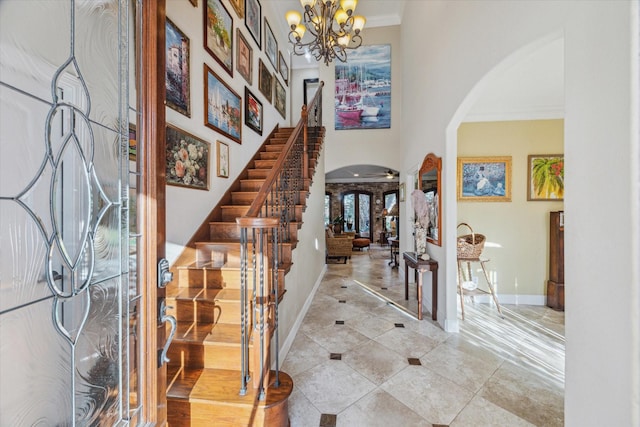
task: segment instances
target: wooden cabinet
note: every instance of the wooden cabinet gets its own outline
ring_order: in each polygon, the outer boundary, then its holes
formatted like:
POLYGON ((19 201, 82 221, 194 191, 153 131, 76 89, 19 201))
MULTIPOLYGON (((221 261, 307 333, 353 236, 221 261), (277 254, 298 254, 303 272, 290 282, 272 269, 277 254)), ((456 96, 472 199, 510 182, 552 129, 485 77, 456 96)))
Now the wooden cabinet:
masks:
POLYGON ((556 310, 564 311, 564 211, 550 212, 549 273, 549 278, 547 282, 547 306, 556 310))

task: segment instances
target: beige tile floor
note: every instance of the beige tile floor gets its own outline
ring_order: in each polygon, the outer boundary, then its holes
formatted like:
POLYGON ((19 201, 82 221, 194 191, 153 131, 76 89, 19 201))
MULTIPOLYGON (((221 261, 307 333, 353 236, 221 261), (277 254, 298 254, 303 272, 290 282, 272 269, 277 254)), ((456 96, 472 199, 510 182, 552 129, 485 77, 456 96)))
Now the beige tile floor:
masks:
POLYGON ((342 426, 354 427, 437 426, 563 426, 564 366, 564 313, 537 306, 503 305, 504 319, 499 318, 493 305, 465 302, 466 315, 459 334, 446 333, 426 315, 422 321, 415 320, 364 289, 356 280, 373 288, 387 288, 384 292, 391 296, 403 295, 404 285, 398 269, 390 269, 379 247, 373 246, 369 252, 356 253, 347 264, 329 264, 326 273, 282 366, 283 370, 293 377, 295 386, 290 401, 291 427, 342 426))

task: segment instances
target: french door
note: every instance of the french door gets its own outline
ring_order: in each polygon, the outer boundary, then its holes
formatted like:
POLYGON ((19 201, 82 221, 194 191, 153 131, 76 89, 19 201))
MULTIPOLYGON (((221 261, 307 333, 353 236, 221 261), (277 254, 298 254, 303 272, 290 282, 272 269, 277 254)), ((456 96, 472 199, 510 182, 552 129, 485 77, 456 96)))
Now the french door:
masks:
POLYGON ((157 200, 163 200, 162 186, 149 181, 149 173, 155 173, 155 154, 144 151, 155 131, 146 124, 153 121, 164 122, 164 111, 150 100, 158 97, 138 88, 155 88, 138 83, 136 69, 150 66, 150 78, 157 80, 157 66, 146 56, 145 40, 155 36, 162 20, 156 3, 131 0, 0 0, 0 426, 132 426, 163 422, 165 416, 157 407, 164 407, 163 367, 158 367, 156 350, 164 341, 164 328, 157 321, 157 298, 164 296, 156 290, 155 261, 163 255, 163 225, 157 200), (152 34, 142 34, 143 22, 152 34), (130 147, 130 138, 138 141, 136 148, 130 147))
POLYGON ((372 193, 367 191, 350 191, 342 194, 342 215, 346 223, 346 231, 354 231, 364 237, 371 236, 371 229, 372 207, 371 203, 372 197, 372 193))

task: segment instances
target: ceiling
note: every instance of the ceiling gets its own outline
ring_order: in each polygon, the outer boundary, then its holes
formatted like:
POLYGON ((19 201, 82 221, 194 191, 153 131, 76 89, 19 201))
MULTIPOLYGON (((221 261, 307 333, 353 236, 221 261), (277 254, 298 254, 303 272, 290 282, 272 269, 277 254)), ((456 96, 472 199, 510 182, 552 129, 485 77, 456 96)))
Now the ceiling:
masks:
MULTIPOLYGON (((548 119, 564 118, 564 60, 563 39, 557 39, 544 46, 505 70, 491 74, 480 95, 463 121, 467 122, 480 121, 548 119)), ((367 22, 363 31, 363 43, 367 44, 366 35, 367 28, 400 24, 406 0, 360 0, 355 13, 365 16, 367 22)), ((353 173, 360 173, 361 177, 376 173, 384 173, 389 167, 366 165, 354 165, 327 173, 327 181, 346 180, 354 181, 353 173)), ((289 10, 302 10, 298 0, 270 0, 276 16, 280 16, 281 32, 289 33, 283 15, 289 10)), ((319 64, 309 62, 303 57, 293 55, 291 69, 316 68, 319 64)))

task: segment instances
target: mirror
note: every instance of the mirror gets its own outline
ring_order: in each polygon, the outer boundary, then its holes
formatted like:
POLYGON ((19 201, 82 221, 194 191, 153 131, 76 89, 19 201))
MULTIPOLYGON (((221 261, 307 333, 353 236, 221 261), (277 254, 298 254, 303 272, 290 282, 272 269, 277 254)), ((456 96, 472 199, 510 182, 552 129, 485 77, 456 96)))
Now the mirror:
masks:
POLYGON ((427 229, 427 241, 439 246, 441 245, 440 235, 441 227, 441 174, 442 162, 441 158, 436 156, 430 152, 425 158, 420 168, 419 173, 418 188, 424 192, 427 201, 429 218, 429 225, 427 229))

